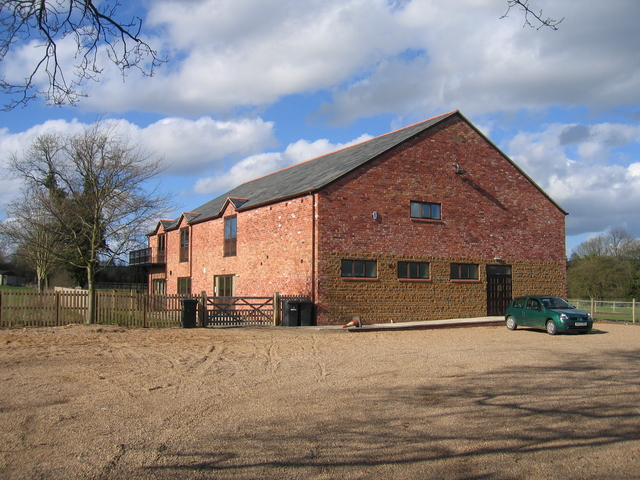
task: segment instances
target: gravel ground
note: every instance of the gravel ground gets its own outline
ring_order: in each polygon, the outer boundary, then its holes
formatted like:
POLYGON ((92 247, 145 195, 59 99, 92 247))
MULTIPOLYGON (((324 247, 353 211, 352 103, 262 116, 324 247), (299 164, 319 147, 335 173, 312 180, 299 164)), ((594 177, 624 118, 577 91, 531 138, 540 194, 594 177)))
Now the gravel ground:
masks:
POLYGON ((209 329, 131 329, 103 326, 0 330, 0 479, 261 479, 400 479, 404 478, 507 479, 555 478, 562 479, 640 478, 640 327, 633 325, 597 323, 592 334, 551 336, 539 331, 496 327, 354 333, 343 330, 320 330, 277 327, 209 329))

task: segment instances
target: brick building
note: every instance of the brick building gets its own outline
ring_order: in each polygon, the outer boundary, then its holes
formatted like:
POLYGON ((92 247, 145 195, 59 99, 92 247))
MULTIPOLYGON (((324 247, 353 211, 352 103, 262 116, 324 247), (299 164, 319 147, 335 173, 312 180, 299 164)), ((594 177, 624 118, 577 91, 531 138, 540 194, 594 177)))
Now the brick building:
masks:
POLYGON ((510 297, 530 293, 566 295, 565 232, 565 211, 457 110, 317 158, 243 184, 173 221, 160 221, 148 241, 154 265, 149 276, 150 288, 159 293, 200 293, 222 296, 306 295, 314 302, 317 324, 344 323, 359 315, 365 323, 413 321, 502 314, 510 297))

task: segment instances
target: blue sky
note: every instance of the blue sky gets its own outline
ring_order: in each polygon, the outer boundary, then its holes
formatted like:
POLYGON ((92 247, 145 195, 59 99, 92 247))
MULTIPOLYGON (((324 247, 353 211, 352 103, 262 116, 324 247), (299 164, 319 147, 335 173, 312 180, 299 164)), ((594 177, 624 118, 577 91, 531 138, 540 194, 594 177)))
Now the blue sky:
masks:
MULTIPOLYGON (((24 151, 38 134, 49 131, 73 132, 101 117, 119 120, 120 132, 166 160, 167 168, 161 180, 164 188, 174 193, 178 210, 166 214, 170 218, 191 210, 240 183, 281 168, 458 108, 568 212, 567 245, 569 250, 588 237, 621 226, 640 238, 640 31, 637 27, 640 7, 638 0, 531 0, 532 9, 562 21, 559 30, 524 28, 522 15, 515 9, 504 19, 507 0, 400 0, 157 0, 139 2, 135 12, 143 18, 146 38, 168 60, 150 79, 131 71, 125 80, 105 60, 102 81, 84 84, 88 97, 75 107, 46 107, 41 100, 9 112, 0 112, 0 171, 10 153, 24 151)), ((24 78, 26 60, 34 57, 34 45, 27 42, 15 47, 0 65, 0 75, 8 79, 24 78)), ((0 176, 0 205, 14 198, 21 185, 0 176)), ((131 18, 127 5, 120 10, 122 20, 131 18)))

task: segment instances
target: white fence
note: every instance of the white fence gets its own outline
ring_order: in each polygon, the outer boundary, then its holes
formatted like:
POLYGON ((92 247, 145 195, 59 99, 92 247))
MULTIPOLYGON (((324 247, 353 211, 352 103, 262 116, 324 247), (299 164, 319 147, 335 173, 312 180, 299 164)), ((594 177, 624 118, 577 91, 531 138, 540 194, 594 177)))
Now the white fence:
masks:
POLYGON ((593 318, 599 320, 607 320, 624 321, 636 323, 637 315, 637 300, 634 299, 630 301, 614 300, 580 299, 570 299, 569 302, 577 308, 590 312, 593 318))

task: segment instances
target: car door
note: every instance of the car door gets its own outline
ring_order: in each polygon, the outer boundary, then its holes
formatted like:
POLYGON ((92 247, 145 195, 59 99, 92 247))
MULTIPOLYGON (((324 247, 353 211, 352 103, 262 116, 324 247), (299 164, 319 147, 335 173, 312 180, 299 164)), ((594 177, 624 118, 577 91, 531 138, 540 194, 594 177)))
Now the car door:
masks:
POLYGON ((544 312, 541 303, 539 299, 535 297, 529 297, 526 303, 524 313, 524 321, 526 325, 539 328, 545 328, 545 323, 544 312))
POLYGON ((524 315, 523 314, 524 309, 526 300, 526 297, 516 297, 512 302, 508 310, 508 314, 513 316, 515 318, 518 325, 524 325, 523 320, 524 315))

